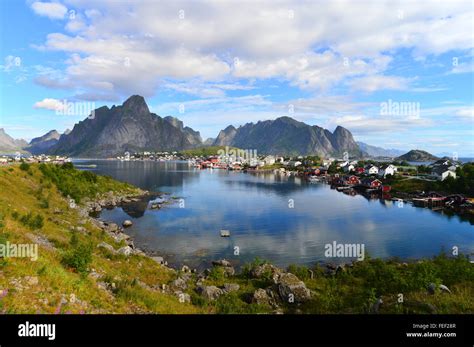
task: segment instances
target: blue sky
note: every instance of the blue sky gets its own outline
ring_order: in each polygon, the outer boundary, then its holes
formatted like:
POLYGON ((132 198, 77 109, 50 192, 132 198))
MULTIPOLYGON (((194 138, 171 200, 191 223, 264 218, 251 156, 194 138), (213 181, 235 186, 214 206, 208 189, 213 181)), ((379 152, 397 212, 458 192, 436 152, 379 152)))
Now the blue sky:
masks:
POLYGON ((203 138, 214 137, 229 124, 238 125, 283 116, 287 116, 332 130, 340 124, 352 132, 356 140, 383 147, 407 150, 416 148, 449 155, 474 156, 473 60, 474 30, 472 26, 474 9, 471 1, 451 1, 447 4, 439 1, 251 1, 91 1, 87 0, 43 1, 7 1, 1 1, 0 90, 0 126, 15 138, 31 139, 55 128, 61 132, 88 116, 76 108, 74 112, 57 112, 66 102, 84 109, 122 103, 130 95, 139 94, 145 97, 151 110, 161 116, 174 115, 202 134, 203 138))

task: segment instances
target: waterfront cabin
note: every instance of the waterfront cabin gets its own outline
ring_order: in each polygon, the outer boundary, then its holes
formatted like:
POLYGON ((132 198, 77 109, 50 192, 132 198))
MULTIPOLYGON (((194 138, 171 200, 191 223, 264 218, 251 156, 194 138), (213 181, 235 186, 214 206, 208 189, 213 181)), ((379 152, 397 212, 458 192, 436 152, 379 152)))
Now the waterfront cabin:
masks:
POLYGON ((360 181, 358 177, 354 175, 349 175, 351 176, 346 176, 344 177, 344 181, 346 185, 350 185, 351 186, 360 184, 360 181))
POLYGON ((361 185, 364 187, 370 189, 377 189, 381 187, 382 183, 381 181, 375 178, 364 178, 363 180, 362 178, 361 185))
POLYGON ((323 167, 319 167, 314 170, 314 174, 318 176, 322 175, 326 175, 327 173, 327 169, 323 167))

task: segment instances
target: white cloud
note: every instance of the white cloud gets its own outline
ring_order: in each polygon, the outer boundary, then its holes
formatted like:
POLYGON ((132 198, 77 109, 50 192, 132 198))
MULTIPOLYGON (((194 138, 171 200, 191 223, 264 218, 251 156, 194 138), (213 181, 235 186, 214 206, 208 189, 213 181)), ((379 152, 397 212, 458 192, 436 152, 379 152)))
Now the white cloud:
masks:
MULTIPOLYGON (((323 7, 319 2, 263 1, 237 3, 225 1, 198 2, 192 1, 160 2, 141 1, 129 2, 101 2, 68 0, 78 12, 75 21, 69 21, 65 28, 72 34, 50 33, 41 49, 62 51, 72 55, 66 73, 76 88, 86 88, 90 92, 104 92, 100 86, 119 94, 141 93, 150 97, 161 86, 160 81, 166 78, 183 79, 201 78, 204 82, 225 83, 233 79, 280 79, 304 90, 326 90, 345 82, 360 88, 352 79, 369 83, 361 87, 370 93, 380 89, 405 89, 408 81, 396 76, 386 76, 386 71, 398 49, 410 49, 416 60, 431 55, 438 55, 454 50, 472 50, 472 38, 464 33, 470 30, 473 11, 469 1, 453 1, 448 5, 439 1, 415 3, 411 1, 374 1, 364 4, 345 0, 325 2, 323 7), (123 62, 128 59, 131 65, 124 69, 123 62), (345 57, 349 62, 348 66, 343 64, 345 57)), ((199 92, 190 86, 174 85, 193 95, 215 97, 224 94, 224 88, 208 88, 199 92)))
POLYGON ((409 82, 410 80, 406 78, 394 76, 373 75, 371 76, 367 76, 351 80, 348 84, 353 90, 360 90, 366 92, 374 92, 380 90, 403 90, 408 88, 409 82))
POLYGON ((64 104, 59 100, 52 98, 46 98, 42 100, 37 102, 33 105, 34 108, 39 109, 44 109, 56 111, 60 111, 64 109, 64 104))
POLYGON ((31 7, 35 13, 41 16, 45 16, 50 18, 53 19, 63 19, 65 16, 67 12, 67 8, 63 5, 59 3, 51 2, 35 2, 33 3, 32 3, 31 7))

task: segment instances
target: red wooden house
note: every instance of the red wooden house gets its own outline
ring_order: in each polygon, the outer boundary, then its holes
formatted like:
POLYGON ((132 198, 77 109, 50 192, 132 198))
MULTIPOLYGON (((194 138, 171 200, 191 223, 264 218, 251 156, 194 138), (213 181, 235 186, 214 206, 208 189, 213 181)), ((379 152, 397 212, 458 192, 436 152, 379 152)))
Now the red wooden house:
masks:
POLYGON ((366 178, 362 180, 361 183, 364 187, 374 189, 379 188, 382 184, 383 183, 379 180, 374 178, 366 178))

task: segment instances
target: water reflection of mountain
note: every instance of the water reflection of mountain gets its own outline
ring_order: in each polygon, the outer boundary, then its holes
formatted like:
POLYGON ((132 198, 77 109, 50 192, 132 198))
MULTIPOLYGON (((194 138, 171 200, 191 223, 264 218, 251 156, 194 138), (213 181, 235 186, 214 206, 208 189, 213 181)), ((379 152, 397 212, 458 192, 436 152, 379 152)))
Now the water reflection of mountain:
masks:
MULTIPOLYGON (((302 191, 309 188, 309 184, 305 182, 300 178, 288 178, 284 177, 282 178, 277 175, 273 175, 269 176, 268 174, 262 177, 262 181, 254 180, 225 180, 224 183, 230 187, 240 186, 247 190, 256 190, 267 191, 275 193, 278 195, 285 196, 292 194, 298 191, 302 191)), ((319 185, 312 185, 311 188, 318 189, 322 187, 319 185)))
MULTIPOLYGON (((99 174, 111 176, 115 179, 126 182, 151 191, 159 191, 163 187, 182 187, 185 181, 194 180, 198 178, 199 172, 189 171, 189 167, 186 163, 174 162, 137 161, 128 162, 114 161, 101 161, 97 168, 93 171, 99 174)), ((89 163, 96 163, 92 161, 89 163)))

